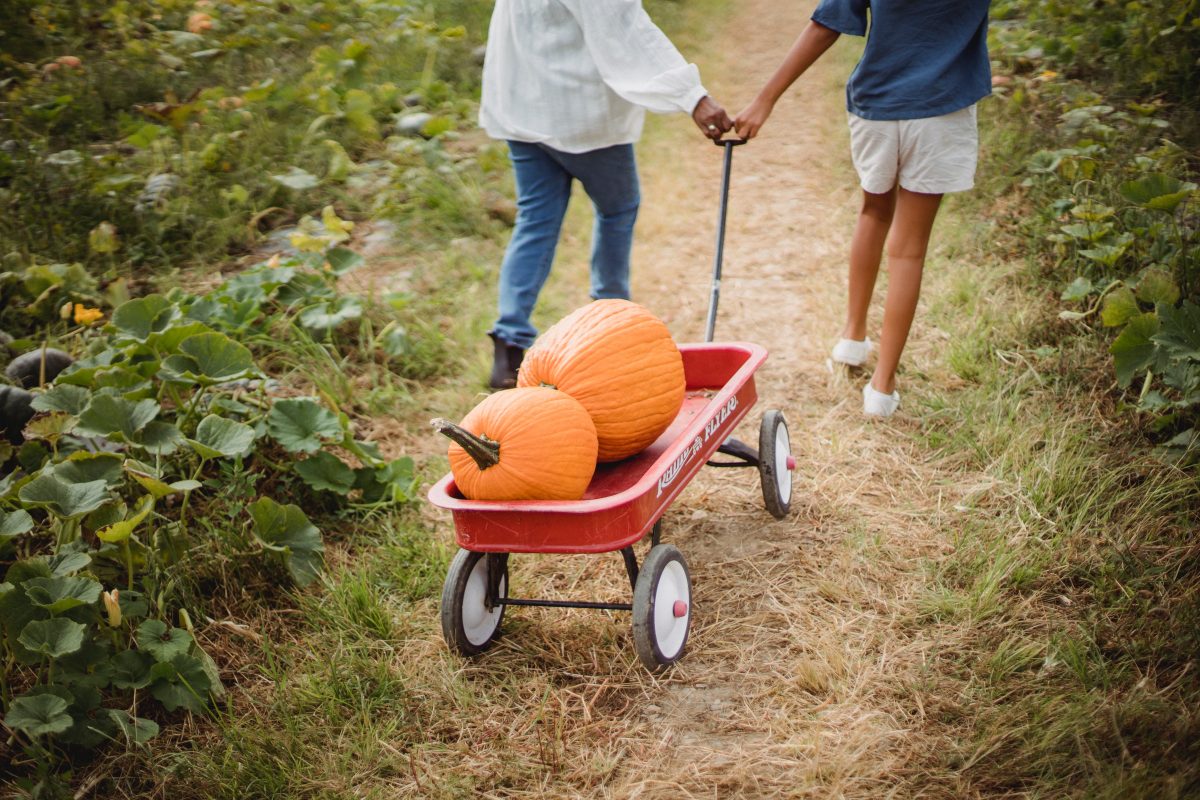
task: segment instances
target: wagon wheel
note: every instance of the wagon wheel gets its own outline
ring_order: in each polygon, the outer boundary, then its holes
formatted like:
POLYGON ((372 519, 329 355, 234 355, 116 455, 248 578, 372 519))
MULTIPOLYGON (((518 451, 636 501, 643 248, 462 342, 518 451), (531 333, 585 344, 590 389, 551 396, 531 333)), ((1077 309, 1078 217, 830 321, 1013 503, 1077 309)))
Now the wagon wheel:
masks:
POLYGON ((488 605, 488 579, 495 580, 494 597, 501 601, 507 597, 507 554, 486 554, 460 549, 451 564, 443 587, 440 612, 443 635, 448 645, 463 656, 476 656, 488 650, 498 635, 505 607, 502 602, 488 605))
POLYGON ((638 657, 647 669, 655 673, 681 658, 688 637, 692 608, 688 567, 682 554, 674 545, 662 544, 652 548, 639 572, 633 599, 633 637, 638 657))
POLYGON ((786 421, 781 410, 771 409, 764 414, 760 428, 759 447, 759 467, 763 497, 766 508, 777 519, 783 519, 789 513, 792 490, 792 471, 796 465, 790 449, 790 439, 786 421))

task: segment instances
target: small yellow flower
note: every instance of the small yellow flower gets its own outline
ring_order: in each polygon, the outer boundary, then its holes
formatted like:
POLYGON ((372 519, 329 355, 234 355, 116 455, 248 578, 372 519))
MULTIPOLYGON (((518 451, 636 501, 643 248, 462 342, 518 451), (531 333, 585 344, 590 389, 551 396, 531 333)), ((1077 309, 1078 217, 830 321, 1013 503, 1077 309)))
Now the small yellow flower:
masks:
POLYGON ((74 323, 82 325, 90 325, 103 318, 104 314, 97 308, 88 308, 81 304, 76 303, 74 307, 74 323))
POLYGON ((122 616, 119 603, 119 590, 114 589, 110 592, 103 592, 101 597, 107 614, 108 624, 112 627, 119 627, 122 621, 122 616))
POLYGON ((1041 73, 1040 77, 1044 80, 1049 81, 1053 80, 1058 77, 1058 72, 1050 70, 1046 70, 1041 73))

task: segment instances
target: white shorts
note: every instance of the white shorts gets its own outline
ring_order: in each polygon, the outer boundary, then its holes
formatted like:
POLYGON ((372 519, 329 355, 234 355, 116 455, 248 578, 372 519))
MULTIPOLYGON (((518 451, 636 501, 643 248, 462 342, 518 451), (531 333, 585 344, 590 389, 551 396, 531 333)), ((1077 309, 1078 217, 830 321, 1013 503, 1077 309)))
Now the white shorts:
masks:
POLYGON ((942 116, 909 120, 867 120, 850 112, 849 118, 852 158, 864 191, 877 194, 888 193, 899 183, 902 188, 917 193, 940 194, 973 189, 978 153, 976 106, 972 106, 942 116))

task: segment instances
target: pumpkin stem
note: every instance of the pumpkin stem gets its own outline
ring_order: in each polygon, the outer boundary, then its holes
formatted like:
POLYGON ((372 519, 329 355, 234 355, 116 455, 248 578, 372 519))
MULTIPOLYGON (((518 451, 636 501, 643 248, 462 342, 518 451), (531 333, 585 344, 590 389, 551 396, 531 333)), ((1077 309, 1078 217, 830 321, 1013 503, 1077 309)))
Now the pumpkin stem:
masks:
POLYGON ((444 435, 462 447, 476 462, 480 470, 485 470, 499 463, 499 455, 500 447, 499 443, 484 436, 477 436, 458 425, 444 418, 438 418, 431 421, 432 426, 440 433, 444 435))

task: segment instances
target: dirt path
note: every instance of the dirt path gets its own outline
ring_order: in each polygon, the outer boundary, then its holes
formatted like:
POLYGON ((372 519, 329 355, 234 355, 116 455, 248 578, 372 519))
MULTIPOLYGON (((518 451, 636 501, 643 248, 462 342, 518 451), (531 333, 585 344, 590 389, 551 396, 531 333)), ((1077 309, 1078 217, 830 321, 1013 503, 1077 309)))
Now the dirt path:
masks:
MULTIPOLYGON (((846 254, 858 201, 844 134, 845 58, 826 57, 780 105, 760 140, 736 151, 726 269, 717 338, 756 341, 772 353, 758 377, 760 398, 739 437, 755 443, 762 410, 784 408, 797 461, 792 517, 775 523, 763 508, 756 472, 711 469, 694 481, 665 518, 666 540, 678 545, 690 561, 696 602, 693 632, 686 658, 663 677, 650 677, 635 660, 626 615, 520 609, 506 619, 507 634, 486 658, 468 664, 449 658, 432 624, 397 655, 398 663, 422 665, 419 681, 458 710, 454 724, 442 717, 440 739, 456 742, 452 750, 434 744, 414 756, 414 773, 443 788, 469 775, 478 797, 965 797, 946 771, 928 772, 940 749, 929 675, 940 644, 933 629, 919 624, 915 599, 925 586, 927 564, 948 547, 940 533, 957 497, 919 442, 917 422, 902 414, 886 424, 868 424, 860 414, 862 376, 832 377, 824 360, 842 324, 846 254)), ((635 255, 635 297, 665 317, 679 341, 701 340, 707 303, 721 152, 697 141, 695 131, 678 119, 655 129, 640 148, 645 200, 635 255)), ((710 89, 736 112, 775 66, 806 21, 813 3, 742 0, 712 39, 725 61, 703 64, 710 89)), ((513 585, 526 596, 628 597, 621 560, 547 556, 513 559, 513 585)), ((942 340, 919 317, 907 357, 909 386, 935 372, 931 359, 942 340)), ((426 794, 410 783, 407 795, 426 794)))
MULTIPOLYGON (((841 327, 845 299, 845 262, 858 194, 848 162, 842 89, 847 67, 829 57, 814 68, 780 104, 761 138, 736 152, 718 339, 761 342, 772 354, 760 374, 760 404, 740 431, 742 439, 755 443, 762 409, 785 409, 798 463, 793 517, 775 524, 763 511, 755 474, 710 470, 695 483, 667 519, 672 538, 691 559, 698 601, 697 627, 686 664, 655 693, 644 714, 661 748, 614 793, 656 796, 884 796, 908 781, 903 776, 936 744, 917 734, 924 714, 914 688, 932 645, 913 625, 908 601, 923 582, 922 561, 944 547, 935 531, 946 499, 905 431, 912 421, 869 425, 860 415, 861 376, 831 378, 824 360, 841 327)), ((700 340, 703 334, 720 152, 678 145, 674 137, 649 149, 644 158, 649 209, 639 233, 637 298, 664 313, 680 341, 700 340)), ((735 113, 770 73, 806 21, 812 4, 751 0, 739 4, 720 41, 727 58, 709 87, 735 113)), ((917 326, 910 357, 919 366, 936 343, 936 335, 917 326)))

